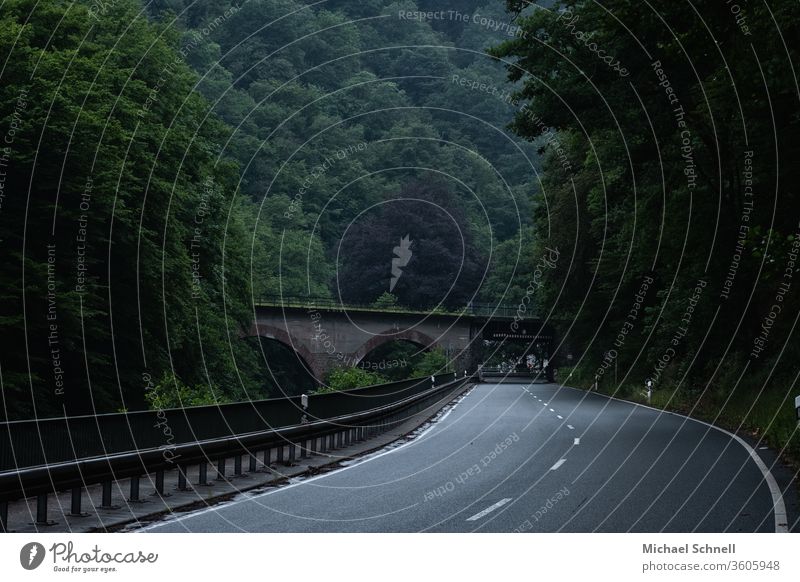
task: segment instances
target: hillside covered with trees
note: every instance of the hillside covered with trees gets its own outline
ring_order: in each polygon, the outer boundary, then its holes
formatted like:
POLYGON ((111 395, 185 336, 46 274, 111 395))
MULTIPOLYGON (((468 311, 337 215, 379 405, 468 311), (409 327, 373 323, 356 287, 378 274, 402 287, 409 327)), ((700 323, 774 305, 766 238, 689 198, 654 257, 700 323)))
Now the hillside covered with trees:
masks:
POLYGON ((192 404, 266 397, 306 389, 304 375, 276 364, 295 356, 277 344, 239 337, 252 321, 254 302, 274 296, 321 297, 367 304, 388 298, 393 248, 407 235, 415 256, 389 298, 393 304, 418 308, 460 307, 471 301, 516 302, 524 292, 524 275, 509 278, 507 264, 518 263, 522 230, 531 227, 536 204, 538 147, 506 130, 516 105, 510 102, 503 67, 483 52, 504 38, 503 31, 468 23, 472 14, 507 22, 503 5, 486 1, 448 3, 468 20, 419 18, 418 13, 443 3, 330 1, 307 5, 291 0, 172 0, 58 1, 9 0, 0 9, 1 102, 5 148, 0 216, 2 341, 1 367, 5 416, 18 418, 142 408, 157 394, 160 403, 192 404))
POLYGON ((522 32, 492 49, 492 55, 505 60, 511 82, 524 85, 514 94, 525 106, 512 123, 515 133, 534 140, 553 130, 565 145, 570 171, 558 155, 544 158, 542 195, 529 241, 535 257, 556 246, 569 258, 543 273, 540 300, 562 324, 576 355, 561 380, 640 400, 646 378, 654 382, 653 402, 762 434, 783 448, 796 432, 794 405, 800 344, 796 339, 800 277, 800 199, 797 186, 800 181, 800 114, 796 65, 800 58, 800 4, 791 0, 762 3, 662 3, 655 7, 624 0, 597 3, 568 0, 548 9, 518 0, 506 2, 522 32))

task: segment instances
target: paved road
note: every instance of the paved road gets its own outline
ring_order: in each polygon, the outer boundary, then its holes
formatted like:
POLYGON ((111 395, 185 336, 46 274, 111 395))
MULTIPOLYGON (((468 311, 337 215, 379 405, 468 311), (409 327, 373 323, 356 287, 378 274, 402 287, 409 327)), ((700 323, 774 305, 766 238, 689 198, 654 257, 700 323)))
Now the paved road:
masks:
POLYGON ((416 440, 387 453, 373 455, 343 469, 255 496, 158 523, 146 530, 160 532, 363 532, 562 531, 579 532, 672 531, 732 532, 775 531, 773 497, 763 474, 746 449, 727 434, 695 421, 552 384, 482 384, 475 387, 451 412, 416 440))

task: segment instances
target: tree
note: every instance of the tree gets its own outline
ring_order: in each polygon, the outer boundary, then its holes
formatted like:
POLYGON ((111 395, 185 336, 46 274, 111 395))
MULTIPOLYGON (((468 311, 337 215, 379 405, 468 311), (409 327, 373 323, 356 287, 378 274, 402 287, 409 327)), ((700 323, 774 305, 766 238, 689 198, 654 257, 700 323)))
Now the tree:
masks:
POLYGON ((434 348, 424 353, 420 361, 414 367, 412 377, 425 377, 444 373, 449 370, 450 365, 442 348, 434 348))
POLYGON ((480 284, 482 267, 479 252, 473 245, 468 223, 455 198, 443 184, 436 182, 422 183, 414 181, 395 196, 354 222, 343 234, 338 251, 338 287, 345 302, 371 303, 388 290, 397 297, 398 303, 410 307, 427 308, 442 304, 449 307, 463 307, 476 293, 480 284))
MULTIPOLYGON (((716 383, 715 371, 727 357, 736 366, 750 359, 750 370, 763 366, 763 358, 748 357, 776 291, 774 268, 786 267, 787 243, 796 233, 798 165, 788 161, 797 155, 800 136, 796 87, 792 65, 798 59, 798 4, 789 0, 749 6, 745 24, 724 2, 694 6, 688 14, 683 5, 665 4, 655 8, 628 0, 599 3, 565 0, 543 9, 532 9, 525 0, 506 2, 522 32, 492 49, 491 54, 509 61, 508 76, 522 105, 511 127, 521 136, 533 141, 555 136, 563 145, 573 170, 568 172, 552 152, 546 156, 543 180, 544 203, 538 206, 532 248, 548 245, 574 251, 574 260, 564 261, 547 275, 542 295, 570 325, 571 341, 586 348, 584 371, 591 376, 612 346, 633 376, 651 375, 665 353, 676 353, 664 375, 680 378, 684 385, 716 383), (646 280, 653 280, 633 329, 628 328, 631 303, 646 280), (694 305, 690 323, 680 329, 675 323, 687 319, 687 305, 694 305), (764 194, 752 205, 753 192, 775 194, 764 194), (693 299, 699 285, 701 300, 693 299)), ((792 318, 784 318, 770 330, 774 347, 789 336, 792 318)), ((796 354, 796 341, 786 347, 796 354)))
POLYGON ((381 375, 355 367, 338 367, 331 370, 327 375, 323 386, 318 389, 316 393, 325 393, 351 389, 385 383, 386 379, 381 375))
POLYGON ((258 384, 248 374, 257 368, 255 354, 238 339, 241 328, 249 323, 246 237, 235 189, 237 170, 230 162, 215 160, 215 139, 226 131, 194 88, 196 76, 176 52, 177 34, 141 19, 138 1, 119 0, 91 13, 86 4, 39 3, 27 0, 5 2, 0 23, 0 53, 7 64, 0 85, 0 105, 4 119, 17 120, 4 187, 21 195, 8 198, 0 216, 0 244, 5 258, 0 268, 2 357, 5 409, 17 416, 87 413, 147 407, 144 377, 159 378, 168 373, 193 390, 217 391, 221 398, 239 399, 258 384))

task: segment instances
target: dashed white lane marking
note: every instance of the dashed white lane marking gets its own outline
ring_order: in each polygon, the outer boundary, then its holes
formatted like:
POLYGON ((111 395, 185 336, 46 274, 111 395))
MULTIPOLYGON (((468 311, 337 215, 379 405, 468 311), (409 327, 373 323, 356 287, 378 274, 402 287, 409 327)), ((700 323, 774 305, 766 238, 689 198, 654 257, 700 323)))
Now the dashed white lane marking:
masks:
POLYGON ((567 461, 566 460, 562 458, 553 465, 550 469, 551 471, 555 471, 556 470, 567 461))
POLYGON ((580 443, 580 438, 574 438, 574 445, 579 445, 580 443))
POLYGON ((493 511, 511 501, 511 498, 505 498, 492 505, 478 513, 466 519, 466 521, 475 521, 484 517, 493 511))
POLYGON ((552 412, 555 412, 554 409, 550 408, 549 410, 552 412))
POLYGON ((557 415, 558 420, 559 419, 563 419, 564 418, 560 415, 557 415))
POLYGON ((571 425, 567 425, 568 429, 573 430, 574 430, 574 427, 571 425))

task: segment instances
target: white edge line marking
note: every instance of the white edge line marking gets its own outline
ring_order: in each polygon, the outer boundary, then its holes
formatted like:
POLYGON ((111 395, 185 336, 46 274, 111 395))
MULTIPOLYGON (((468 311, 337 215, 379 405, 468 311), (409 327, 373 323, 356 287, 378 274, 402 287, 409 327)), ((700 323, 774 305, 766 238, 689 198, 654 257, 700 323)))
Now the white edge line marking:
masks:
POLYGON ((553 465, 550 469, 551 471, 555 471, 556 470, 562 465, 566 462, 566 459, 562 458, 553 465))
MULTIPOLYGON (((392 449, 383 450, 390 442, 373 453, 367 453, 361 462, 339 467, 329 472, 313 476, 303 480, 281 486, 277 486, 269 491, 262 492, 247 498, 235 501, 233 500, 229 503, 215 504, 196 511, 191 511, 174 519, 154 521, 143 527, 135 529, 130 533, 139 533, 157 529, 162 526, 175 524, 210 512, 214 512, 244 501, 259 498, 290 489, 328 477, 355 467, 360 466, 375 459, 391 454, 419 441, 421 437, 432 431, 444 418, 474 390, 478 383, 473 383, 473 386, 460 396, 455 398, 456 402, 450 401, 444 406, 453 404, 450 410, 434 422, 430 418, 427 422, 432 423, 429 427, 413 438, 392 449)), ((265 483, 264 486, 271 487, 270 483, 265 483)), ((246 491, 240 491, 237 493, 249 493, 246 491)), ((418 428, 422 427, 426 423, 422 423, 418 428)))
POLYGON ((484 517, 493 511, 511 501, 511 498, 504 498, 480 512, 466 519, 466 521, 475 521, 484 517))
MULTIPOLYGON (((664 414, 669 414, 685 418, 712 428, 726 434, 740 444, 747 451, 762 473, 772 496, 776 533, 788 533, 788 519, 784 501, 781 491, 769 469, 751 446, 738 436, 720 427, 695 418, 674 412, 660 409, 598 393, 593 394, 628 404, 648 409, 664 414)), ((563 387, 581 392, 587 392, 580 389, 562 385, 563 387)))

